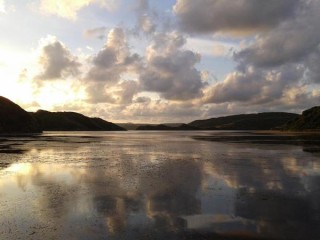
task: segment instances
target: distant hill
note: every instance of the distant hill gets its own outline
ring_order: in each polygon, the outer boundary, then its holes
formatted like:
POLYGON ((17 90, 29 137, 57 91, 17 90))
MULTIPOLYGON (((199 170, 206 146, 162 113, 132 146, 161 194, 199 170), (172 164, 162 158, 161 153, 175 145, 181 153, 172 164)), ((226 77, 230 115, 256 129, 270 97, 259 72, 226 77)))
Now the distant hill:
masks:
POLYGON ((182 124, 178 126, 169 126, 162 124, 158 124, 160 125, 148 125, 140 126, 135 130, 139 130, 160 131, 180 131, 185 130, 183 131, 194 130, 199 130, 199 128, 192 126, 191 126, 187 124, 182 124))
POLYGON ((24 110, 18 105, 14 103, 8 99, 1 96, 0 97, 0 133, 37 133, 41 132, 41 128, 37 122, 29 113, 24 110))
POLYGON ((75 112, 51 112, 42 110, 38 110, 38 111, 34 113, 30 113, 39 123, 41 127, 44 131, 125 131, 125 129, 115 124, 106 121, 100 118, 91 118, 75 112))
POLYGON ((320 106, 316 106, 302 112, 302 114, 288 122, 284 127, 284 130, 297 131, 315 130, 319 131, 320 129, 320 106))
POLYGON ((44 131, 125 131, 125 128, 132 130, 163 130, 167 131, 184 130, 270 130, 274 129, 294 131, 303 131, 320 130, 320 105, 304 111, 301 115, 291 113, 279 112, 275 112, 251 114, 242 114, 194 121, 188 124, 181 124, 175 123, 154 125, 156 124, 141 124, 125 123, 120 126, 104 120, 100 118, 91 118, 75 112, 51 112, 43 110, 39 110, 34 113, 28 113, 19 106, 8 99, 0 96, 0 133, 38 133, 44 131))
MULTIPOLYGON (((141 126, 145 127, 146 126, 155 126, 160 125, 162 124, 156 124, 140 123, 115 123, 119 126, 128 130, 136 130, 141 126)), ((165 125, 171 127, 177 127, 183 124, 184 123, 163 123, 162 125, 165 125)))
POLYGON ((115 123, 119 126, 126 129, 127 130, 137 130, 138 127, 143 126, 150 125, 154 125, 156 124, 151 124, 143 123, 139 124, 138 122, 138 124, 134 123, 115 123))
POLYGON ((196 120, 188 124, 201 129, 212 130, 269 130, 277 128, 285 124, 289 121, 299 116, 298 114, 281 112, 272 112, 268 113, 246 114, 235 115, 222 117, 214 118, 203 120, 196 120))

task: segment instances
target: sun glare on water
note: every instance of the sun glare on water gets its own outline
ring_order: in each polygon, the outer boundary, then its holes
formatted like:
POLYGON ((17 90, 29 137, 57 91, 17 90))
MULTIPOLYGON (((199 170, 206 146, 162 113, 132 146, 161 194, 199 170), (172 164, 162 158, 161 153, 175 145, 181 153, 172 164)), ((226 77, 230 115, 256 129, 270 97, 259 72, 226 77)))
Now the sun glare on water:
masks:
POLYGON ((7 172, 22 174, 26 174, 26 173, 30 172, 31 168, 32 168, 30 163, 15 163, 13 164, 6 169, 7 172))

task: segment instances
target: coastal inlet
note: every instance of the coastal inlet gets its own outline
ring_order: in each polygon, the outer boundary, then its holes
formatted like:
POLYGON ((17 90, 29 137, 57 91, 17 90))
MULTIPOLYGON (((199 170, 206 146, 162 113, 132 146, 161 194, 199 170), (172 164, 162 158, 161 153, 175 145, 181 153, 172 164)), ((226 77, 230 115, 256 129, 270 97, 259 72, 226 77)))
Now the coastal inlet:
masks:
POLYGON ((0 138, 0 239, 176 239, 320 239, 320 163, 319 138, 305 135, 272 135, 260 132, 221 132, 205 131, 155 132, 129 131, 131 132, 46 132, 40 135, 26 136, 4 136, 0 138))

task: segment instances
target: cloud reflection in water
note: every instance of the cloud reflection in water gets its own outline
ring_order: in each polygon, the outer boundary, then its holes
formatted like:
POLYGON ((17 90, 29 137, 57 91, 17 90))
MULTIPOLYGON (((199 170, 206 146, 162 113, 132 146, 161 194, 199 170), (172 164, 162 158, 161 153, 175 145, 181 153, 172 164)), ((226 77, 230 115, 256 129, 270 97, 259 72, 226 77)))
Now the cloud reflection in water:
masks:
MULTIPOLYGON (((54 238, 63 239, 101 239, 108 237, 112 239, 173 239, 212 236, 221 235, 222 240, 231 235, 233 239, 242 239, 248 236, 262 237, 277 239, 302 239, 306 236, 313 240, 319 236, 320 208, 320 167, 318 155, 303 151, 301 146, 257 144, 248 143, 242 144, 192 140, 191 133, 130 133, 126 135, 117 133, 100 133, 96 136, 88 132, 82 136, 77 135, 43 136, 34 141, 24 140, 24 145, 20 147, 28 151, 13 157, 16 162, 9 163, 0 172, 0 237, 6 239, 26 238, 32 236, 32 239, 54 238)), ((2 155, 5 159, 9 159, 7 155, 2 155)))

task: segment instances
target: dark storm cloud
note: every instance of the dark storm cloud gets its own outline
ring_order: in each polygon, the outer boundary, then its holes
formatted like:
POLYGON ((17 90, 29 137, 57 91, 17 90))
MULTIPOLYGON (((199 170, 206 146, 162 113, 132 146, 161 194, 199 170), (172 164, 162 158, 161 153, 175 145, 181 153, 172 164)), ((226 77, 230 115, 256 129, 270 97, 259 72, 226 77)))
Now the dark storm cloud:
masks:
POLYGON ((296 9, 300 0, 270 0, 266 1, 260 0, 239 0, 235 1, 225 0, 177 0, 174 10, 178 18, 179 23, 184 30, 191 32, 209 32, 232 31, 239 32, 254 31, 271 28, 275 26, 285 19, 294 15, 296 9))
POLYGON ((195 98, 201 96, 205 83, 202 81, 200 72, 194 67, 201 59, 200 55, 188 50, 184 50, 181 48, 185 43, 185 38, 176 32, 172 32, 173 33, 158 34, 154 36, 153 42, 147 50, 146 63, 140 77, 143 90, 160 93, 163 98, 173 100, 186 100, 195 98))
POLYGON ((73 56, 70 52, 62 43, 55 39, 52 39, 42 47, 39 62, 43 69, 41 73, 36 77, 42 80, 52 80, 57 79, 64 78, 71 75, 75 76, 79 73, 79 69, 80 64, 77 60, 77 58, 73 56))

